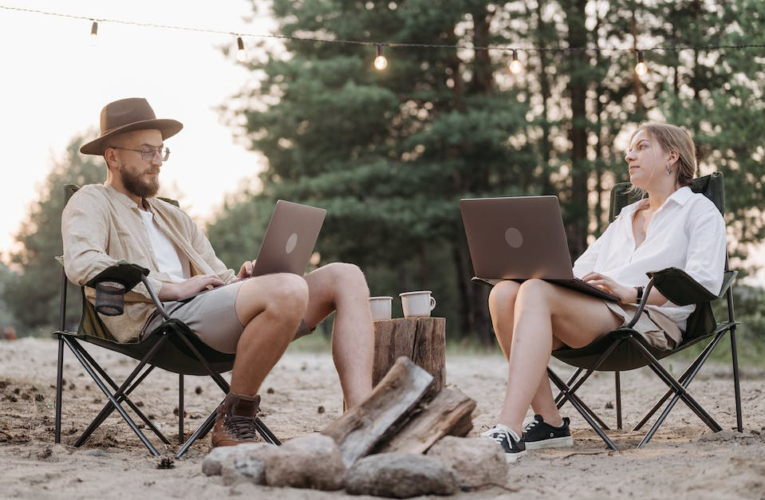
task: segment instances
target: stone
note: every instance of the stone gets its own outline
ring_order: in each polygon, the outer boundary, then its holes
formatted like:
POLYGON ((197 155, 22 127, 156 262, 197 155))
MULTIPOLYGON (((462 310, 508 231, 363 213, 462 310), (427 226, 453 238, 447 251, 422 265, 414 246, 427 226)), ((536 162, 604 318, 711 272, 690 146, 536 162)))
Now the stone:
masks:
MULTIPOLYGON (((234 458, 233 462, 225 462, 222 468, 222 476, 224 485, 231 485, 242 482, 247 482, 259 485, 265 484, 265 458, 268 452, 262 447, 260 453, 256 450, 251 449, 234 458)), ((269 448, 273 448, 268 445, 263 445, 269 448)))
POLYGON ((366 457, 359 460, 350 468, 346 476, 346 491, 351 494, 358 495, 369 495, 396 498, 407 498, 423 495, 451 495, 457 492, 459 488, 459 483, 455 471, 437 460, 428 456, 399 453, 384 453, 366 457))
POLYGON ((277 449, 272 445, 264 443, 247 443, 235 446, 214 448, 205 458, 202 463, 202 471, 206 476, 220 475, 224 475, 224 472, 229 471, 228 476, 229 481, 236 478, 238 469, 246 478, 248 474, 255 474, 253 467, 257 467, 257 465, 245 465, 244 462, 254 462, 258 461, 265 462, 265 456, 277 449), (242 461, 238 465, 234 462, 238 460, 242 461))
POLYGON ((317 433, 293 439, 285 443, 267 456, 266 461, 266 483, 271 486, 318 489, 330 491, 342 489, 346 470, 339 448, 332 438, 317 433))
POLYGON ((443 438, 428 450, 427 456, 432 458, 453 469, 456 473, 461 486, 472 488, 476 488, 493 484, 505 485, 508 467, 501 447, 489 439, 479 437, 463 438, 448 436, 443 438))

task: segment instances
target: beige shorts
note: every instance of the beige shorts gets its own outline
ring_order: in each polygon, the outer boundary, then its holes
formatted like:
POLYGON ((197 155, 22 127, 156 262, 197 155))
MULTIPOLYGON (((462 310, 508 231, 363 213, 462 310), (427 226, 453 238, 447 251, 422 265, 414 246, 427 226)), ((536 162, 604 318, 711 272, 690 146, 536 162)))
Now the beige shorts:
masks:
MULTIPOLYGON (((230 354, 235 353, 238 341, 244 329, 236 314, 235 308, 236 298, 239 290, 244 281, 219 287, 184 300, 163 302, 164 309, 170 317, 184 322, 203 342, 219 352, 230 354)), ((165 320, 156 310, 144 326, 141 335, 142 339, 162 324, 165 320)), ((314 330, 309 328, 302 320, 295 334, 295 339, 310 333, 314 330)))
MULTIPOLYGON (((663 314, 646 306, 638 321, 633 328, 636 331, 652 346, 664 350, 672 350, 682 339, 682 333, 676 323, 663 314)), ((626 326, 631 321, 638 309, 637 305, 631 304, 624 304, 607 301, 604 301, 611 311, 624 320, 622 326, 626 326)))

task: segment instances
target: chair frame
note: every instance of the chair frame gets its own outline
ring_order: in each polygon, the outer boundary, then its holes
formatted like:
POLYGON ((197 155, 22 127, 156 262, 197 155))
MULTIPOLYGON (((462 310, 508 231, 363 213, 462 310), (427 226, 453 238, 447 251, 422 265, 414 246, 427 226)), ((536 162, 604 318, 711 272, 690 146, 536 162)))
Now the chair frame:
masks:
MULTIPOLYGON (((560 392, 554 398, 559 410, 567 401, 571 403, 609 448, 613 450, 619 450, 605 432, 609 428, 601 418, 576 395, 577 391, 591 375, 601 367, 621 344, 626 342, 645 359, 647 366, 668 386, 668 390, 658 402, 643 416, 632 431, 639 431, 664 404, 671 397, 661 414, 637 446, 638 449, 648 443, 665 420, 677 402, 681 400, 715 433, 723 429, 690 394, 687 389, 710 355, 726 333, 730 333, 736 414, 736 429, 741 433, 743 429, 740 383, 736 339, 737 324, 734 314, 732 285, 736 272, 731 272, 726 256, 725 269, 726 279, 723 284, 723 288, 717 298, 726 297, 728 317, 727 321, 718 323, 712 331, 690 341, 682 343, 670 352, 673 354, 710 337, 714 337, 681 375, 679 379, 675 379, 660 363, 658 358, 649 349, 644 339, 632 327, 636 324, 646 305, 650 291, 655 285, 655 275, 651 276, 638 309, 630 322, 623 327, 609 334, 614 340, 598 358, 588 367, 579 367, 565 383, 548 365, 547 371, 548 377, 560 392)), ((616 428, 622 431, 621 384, 619 370, 606 370, 615 372, 616 428)), ((564 363, 568 363, 565 359, 561 359, 564 363)))
MULTIPOLYGON (((95 338, 81 333, 87 305, 83 287, 81 287, 82 311, 78 332, 66 331, 67 276, 62 269, 61 284, 59 330, 52 334, 58 341, 58 350, 54 439, 57 444, 61 442, 63 393, 64 345, 69 349, 103 393, 107 400, 106 404, 73 445, 78 448, 85 443, 92 433, 116 410, 126 423, 154 457, 161 455, 123 407, 123 403, 166 445, 171 446, 171 442, 131 400, 129 396, 148 376, 158 366, 152 363, 163 346, 170 340, 176 340, 188 350, 225 395, 231 390, 229 384, 197 348, 191 338, 194 334, 180 321, 169 316, 149 284, 147 277, 149 271, 138 266, 122 262, 104 271, 86 285, 94 288, 99 281, 115 280, 108 275, 120 266, 131 268, 132 275, 139 275, 157 309, 165 321, 141 342, 156 341, 144 356, 134 356, 123 352, 125 345, 119 344, 123 349, 110 348, 111 341, 96 342, 95 338), (139 363, 121 384, 117 384, 93 358, 80 341, 89 342, 99 346, 137 359, 139 363)), ((179 376, 178 409, 178 425, 179 433, 178 444, 182 445, 175 457, 180 459, 199 438, 204 438, 214 425, 217 409, 213 411, 184 443, 184 374, 181 370, 179 376)), ((280 446, 280 441, 260 419, 256 418, 256 429, 267 442, 280 446)), ((124 283, 126 292, 138 283, 139 279, 132 279, 124 283)))

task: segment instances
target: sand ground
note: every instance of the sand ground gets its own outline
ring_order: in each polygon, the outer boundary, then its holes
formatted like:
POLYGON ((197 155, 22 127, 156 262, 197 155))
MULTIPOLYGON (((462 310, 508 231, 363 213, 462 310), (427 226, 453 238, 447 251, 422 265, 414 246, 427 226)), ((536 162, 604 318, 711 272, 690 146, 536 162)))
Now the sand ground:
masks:
MULTIPOLYGON (((224 486, 221 479, 202 476, 199 465, 209 448, 209 438, 197 445, 171 469, 158 469, 159 459, 151 456, 115 412, 81 449, 71 445, 103 404, 103 395, 69 352, 66 357, 62 445, 53 444, 55 379, 57 344, 53 340, 25 339, 0 344, 0 498, 58 499, 63 498, 135 499, 160 498, 218 498, 228 496, 299 498, 349 497, 342 492, 328 493, 247 485, 224 486)), ((626 430, 609 433, 622 451, 610 452, 572 407, 565 407, 563 414, 571 417, 575 448, 532 451, 508 469, 506 485, 457 494, 458 498, 682 498, 705 499, 738 498, 765 499, 765 368, 745 367, 742 371, 744 433, 734 432, 735 416, 731 368, 719 364, 705 367, 688 390, 718 421, 725 431, 713 434, 681 401, 648 446, 635 450, 642 434, 626 430)), ((289 351, 263 385, 263 419, 282 440, 321 430, 342 412, 342 398, 330 355, 289 351)), ((499 353, 492 355, 447 355, 447 381, 478 401, 474 417, 474 436, 493 425, 504 393, 505 362, 499 353)), ((172 441, 177 440, 177 375, 156 371, 131 397, 172 441)), ((664 391, 664 385, 645 369, 622 374, 625 429, 631 429, 664 391)), ((194 430, 223 397, 211 380, 197 377, 186 377, 186 433, 194 430)), ((615 426, 613 375, 601 372, 580 391, 581 397, 604 418, 607 424, 615 426)), ((136 363, 93 346, 91 353, 118 381, 128 374, 136 363)), ((679 359, 665 365, 677 376, 683 367, 679 359)), ((175 448, 158 446, 163 456, 172 457, 175 448)), ((561 374, 572 373, 569 367, 555 365, 561 374)))

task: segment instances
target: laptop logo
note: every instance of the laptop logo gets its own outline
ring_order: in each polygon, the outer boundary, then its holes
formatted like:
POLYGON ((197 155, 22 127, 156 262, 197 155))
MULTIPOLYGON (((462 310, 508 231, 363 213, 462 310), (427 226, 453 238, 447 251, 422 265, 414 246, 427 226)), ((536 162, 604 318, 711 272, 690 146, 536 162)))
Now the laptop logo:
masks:
POLYGON ((510 227, 505 232, 505 239, 508 245, 513 248, 520 248, 523 243, 523 237, 520 231, 516 228, 510 227))
POLYGON ((297 233, 294 233, 288 238, 285 249, 287 254, 289 254, 293 252, 296 247, 298 239, 298 237, 297 233))

